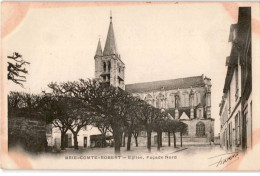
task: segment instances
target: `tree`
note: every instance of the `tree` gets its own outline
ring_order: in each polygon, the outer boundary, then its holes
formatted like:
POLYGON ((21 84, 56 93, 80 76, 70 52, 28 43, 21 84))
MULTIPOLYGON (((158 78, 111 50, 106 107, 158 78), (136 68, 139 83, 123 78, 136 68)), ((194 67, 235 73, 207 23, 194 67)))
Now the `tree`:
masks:
POLYGON ((67 86, 71 83, 62 83, 60 84, 53 83, 49 84, 49 86, 52 90, 53 94, 57 97, 63 99, 61 103, 63 103, 64 106, 62 110, 64 114, 63 114, 67 122, 65 126, 72 132, 74 141, 74 147, 77 151, 78 147, 78 143, 77 136, 80 130, 85 126, 91 123, 92 118, 91 117, 96 115, 96 114, 91 108, 88 103, 85 102, 77 97, 73 96, 74 95, 69 92, 67 92, 67 86))
POLYGON ((187 129, 188 131, 188 125, 187 124, 180 121, 179 120, 177 127, 178 125, 178 131, 180 132, 181 144, 181 148, 182 146, 182 135, 188 132, 187 129))
POLYGON ((102 137, 102 141, 101 145, 102 149, 104 147, 106 147, 106 135, 110 128, 109 123, 105 121, 108 120, 102 116, 106 116, 105 115, 101 116, 103 117, 99 116, 94 117, 93 122, 93 126, 97 127, 100 132, 102 137))
POLYGON ((7 56, 8 59, 11 59, 7 62, 8 64, 7 69, 8 73, 7 75, 7 79, 12 81, 16 84, 21 85, 19 86, 23 87, 23 82, 26 82, 26 76, 24 75, 28 74, 28 70, 25 67, 25 66, 30 64, 29 62, 25 61, 22 57, 22 55, 16 52, 14 52, 12 56, 7 56))
POLYGON ((165 114, 162 110, 155 108, 153 109, 153 113, 154 119, 153 128, 157 133, 157 150, 160 150, 160 147, 162 147, 162 132, 164 127, 165 119, 164 121, 165 115, 165 114))
MULTIPOLYGON (((29 119, 35 121, 41 121, 40 125, 44 120, 45 116, 41 113, 40 108, 41 110, 41 105, 42 95, 33 94, 20 92, 10 92, 8 96, 8 119, 15 118, 15 120, 19 118, 20 117, 23 119, 29 119)), ((35 152, 41 151, 47 147, 47 140, 44 131, 40 131, 39 133, 34 133, 33 130, 36 127, 26 129, 25 131, 23 130, 22 129, 23 133, 20 133, 19 130, 17 131, 15 126, 14 130, 8 130, 8 146, 11 147, 18 144, 23 146, 24 149, 28 151, 35 152)), ((12 129, 14 125, 14 121, 12 120, 8 122, 11 128, 12 129)), ((30 120, 28 124, 29 126, 30 124, 30 120)))
POLYGON ((68 109, 68 98, 60 96, 56 96, 52 94, 45 94, 43 101, 44 106, 43 107, 42 111, 45 115, 47 120, 47 123, 52 123, 53 126, 59 128, 59 129, 61 132, 61 150, 64 150, 65 148, 65 135, 69 129, 69 126, 71 126, 71 121, 69 120, 68 109))
POLYGON ((133 135, 135 139, 135 142, 137 148, 138 146, 138 137, 140 132, 144 130, 144 127, 142 125, 138 124, 134 126, 133 131, 133 135))
POLYGON ((72 98, 69 99, 73 100, 70 105, 71 111, 69 114, 69 121, 71 125, 69 126, 69 130, 72 132, 74 141, 74 149, 78 150, 78 141, 77 136, 80 130, 87 125, 91 124, 92 116, 92 114, 95 114, 90 111, 89 111, 88 107, 82 102, 83 101, 78 99, 72 98))
POLYGON ((85 80, 81 79, 77 82, 70 82, 64 83, 59 87, 52 85, 63 94, 68 94, 73 97, 77 98, 83 101, 88 107, 90 112, 96 112, 95 116, 99 116, 105 119, 106 125, 112 128, 115 145, 115 153, 120 153, 121 142, 121 138, 123 129, 126 122, 126 115, 128 110, 127 103, 130 95, 124 91, 118 88, 116 88, 110 85, 106 85, 99 82, 99 80, 85 80))
POLYGON ((35 116, 39 116, 43 118, 45 117, 41 114, 40 108, 41 108, 42 95, 39 95, 22 92, 10 92, 8 96, 8 116, 23 116, 28 117, 35 116))
POLYGON ((168 119, 167 118, 165 127, 168 132, 171 131, 173 133, 174 141, 174 148, 178 147, 176 145, 176 132, 178 132, 178 121, 176 120, 168 119))
POLYGON ((127 107, 128 105, 129 110, 127 114, 126 132, 128 138, 127 139, 127 151, 130 151, 131 146, 131 142, 132 136, 134 133, 135 131, 135 138, 136 146, 138 146, 138 143, 137 138, 138 132, 135 130, 138 130, 139 124, 138 115, 134 112, 136 112, 138 108, 139 107, 135 105, 137 105, 139 100, 137 98, 130 96, 129 97, 128 102, 127 107))
POLYGON ((154 119, 157 116, 153 113, 155 112, 155 108, 154 107, 150 105, 146 102, 142 100, 138 99, 138 101, 136 101, 136 106, 138 106, 138 107, 135 112, 136 114, 136 116, 140 122, 140 124, 145 126, 147 133, 147 147, 149 152, 151 152, 151 136, 153 123, 154 119))

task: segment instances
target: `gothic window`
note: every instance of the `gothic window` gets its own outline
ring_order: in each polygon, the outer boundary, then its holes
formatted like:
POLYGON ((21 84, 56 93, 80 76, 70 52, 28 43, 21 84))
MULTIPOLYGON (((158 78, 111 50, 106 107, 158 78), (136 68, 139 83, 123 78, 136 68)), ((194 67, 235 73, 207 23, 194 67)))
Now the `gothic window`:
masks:
POLYGON ((180 97, 177 93, 177 95, 175 95, 175 107, 178 108, 180 107, 180 97))
POLYGON ((157 98, 157 107, 159 108, 163 108, 163 102, 164 96, 160 93, 157 98))
POLYGON ((163 100, 161 98, 160 103, 160 108, 163 108, 163 100))
POLYGON ((205 124, 202 122, 198 122, 196 125, 196 136, 200 137, 205 136, 205 124))
POLYGON ((108 72, 110 72, 111 66, 111 64, 109 60, 108 62, 108 72))
POLYGON ((186 94, 184 94, 184 106, 187 107, 189 106, 189 96, 186 92, 186 94))
POLYGON ((159 108, 160 104, 160 100, 158 98, 156 101, 156 107, 159 108))
POLYGON ((168 104, 170 108, 174 108, 175 106, 175 95, 174 94, 170 94, 170 96, 168 104))
POLYGON ((192 93, 190 96, 190 105, 191 107, 194 106, 194 95, 192 93))
POLYGON ((106 64, 107 63, 103 62, 103 71, 106 72, 106 64))
POLYGON ((197 106, 200 102, 200 93, 197 92, 196 95, 196 100, 197 106))
POLYGON ((146 97, 146 100, 148 104, 152 105, 152 97, 149 93, 146 97))
POLYGON ((198 115, 199 113, 199 118, 202 118, 202 109, 197 110, 199 111, 198 115))
POLYGON ((179 106, 181 107, 185 107, 185 103, 184 94, 181 94, 180 96, 179 103, 180 101, 179 106))

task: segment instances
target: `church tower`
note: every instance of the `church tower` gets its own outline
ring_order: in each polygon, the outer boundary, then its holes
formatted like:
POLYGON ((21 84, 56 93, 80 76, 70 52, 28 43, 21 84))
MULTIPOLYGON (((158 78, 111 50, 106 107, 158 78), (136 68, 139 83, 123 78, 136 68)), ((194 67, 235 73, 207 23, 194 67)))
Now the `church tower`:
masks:
POLYGON ((125 74, 125 65, 122 61, 120 55, 119 55, 117 50, 115 37, 113 27, 112 19, 112 15, 110 15, 110 22, 107 36, 105 46, 103 52, 102 49, 100 39, 99 39, 97 48, 96 53, 94 57, 95 61, 95 78, 99 78, 104 83, 118 87, 124 90, 125 90, 124 76, 125 74))

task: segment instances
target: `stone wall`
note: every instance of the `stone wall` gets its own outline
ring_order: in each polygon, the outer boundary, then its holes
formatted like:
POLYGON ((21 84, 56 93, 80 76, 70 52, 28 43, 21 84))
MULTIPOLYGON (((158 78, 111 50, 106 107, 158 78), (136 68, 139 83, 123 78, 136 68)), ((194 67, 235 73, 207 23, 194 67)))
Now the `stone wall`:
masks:
POLYGON ((9 149, 13 147, 19 146, 26 150, 27 151, 35 153, 45 151, 47 145, 46 134, 46 124, 44 120, 39 118, 15 117, 9 117, 8 120, 8 145, 9 149))

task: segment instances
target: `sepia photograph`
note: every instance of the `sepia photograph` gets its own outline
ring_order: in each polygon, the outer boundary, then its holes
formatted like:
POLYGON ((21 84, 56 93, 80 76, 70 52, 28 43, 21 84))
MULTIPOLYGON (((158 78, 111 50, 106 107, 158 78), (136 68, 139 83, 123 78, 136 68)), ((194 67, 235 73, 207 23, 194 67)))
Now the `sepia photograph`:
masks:
POLYGON ((235 2, 1 2, 1 168, 6 169, 57 169, 90 170, 146 170, 245 171, 260 171, 260 147, 259 90, 260 26, 259 3, 235 2))

